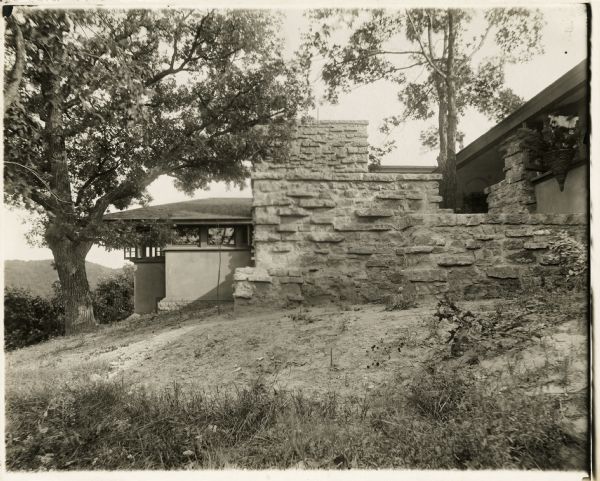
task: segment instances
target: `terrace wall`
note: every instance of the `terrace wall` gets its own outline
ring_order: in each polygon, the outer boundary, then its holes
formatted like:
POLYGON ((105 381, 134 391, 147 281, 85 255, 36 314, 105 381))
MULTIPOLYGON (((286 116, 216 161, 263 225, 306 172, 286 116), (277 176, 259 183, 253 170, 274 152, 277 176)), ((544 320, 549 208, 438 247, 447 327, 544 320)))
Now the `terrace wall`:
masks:
POLYGON ((448 292, 467 299, 494 297, 526 287, 542 288, 562 282, 557 260, 549 253, 549 244, 559 231, 565 230, 582 241, 585 237, 587 220, 585 215, 503 214, 456 214, 439 209, 438 174, 387 174, 367 172, 366 122, 330 123, 301 125, 291 160, 283 162, 264 162, 253 175, 255 267, 237 269, 234 276, 236 307, 259 306, 285 306, 299 303, 346 302, 354 303, 383 301, 390 296, 431 297, 448 292))

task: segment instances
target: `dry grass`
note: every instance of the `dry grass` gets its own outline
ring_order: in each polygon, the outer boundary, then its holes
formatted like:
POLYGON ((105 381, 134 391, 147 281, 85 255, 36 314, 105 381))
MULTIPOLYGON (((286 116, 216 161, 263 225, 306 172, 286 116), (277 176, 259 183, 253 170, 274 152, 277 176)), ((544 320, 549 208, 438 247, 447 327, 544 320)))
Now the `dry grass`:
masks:
MULTIPOLYGON (((75 338, 55 340, 7 355, 7 464, 10 470, 79 469, 169 469, 238 467, 257 468, 499 468, 586 469, 585 427, 587 382, 585 313, 580 299, 559 300, 562 316, 552 317, 552 306, 532 305, 528 321, 538 335, 508 343, 506 331, 489 345, 497 346, 468 365, 463 358, 451 358, 440 323, 432 322, 434 307, 387 312, 380 305, 341 309, 324 308, 244 316, 208 311, 138 320, 75 338)), ((467 308, 494 313, 494 302, 468 303, 467 308)), ((520 316, 524 313, 505 302, 502 316, 520 316)))

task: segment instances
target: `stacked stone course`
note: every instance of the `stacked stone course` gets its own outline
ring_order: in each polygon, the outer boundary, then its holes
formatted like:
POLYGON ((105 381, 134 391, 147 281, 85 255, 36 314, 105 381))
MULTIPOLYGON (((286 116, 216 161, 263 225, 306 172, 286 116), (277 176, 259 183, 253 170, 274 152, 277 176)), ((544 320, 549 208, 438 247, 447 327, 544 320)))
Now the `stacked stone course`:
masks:
POLYGON ((525 213, 534 212, 536 203, 534 186, 531 182, 534 173, 526 168, 530 163, 530 152, 526 147, 524 141, 529 131, 525 129, 521 129, 508 138, 499 149, 504 159, 504 172, 505 176, 503 180, 485 189, 487 195, 488 212, 493 214, 498 213, 525 213))
POLYGON ((234 277, 236 306, 280 307, 298 303, 345 302, 377 302, 398 294, 428 298, 448 292, 467 299, 493 297, 525 288, 540 288, 562 282, 557 261, 550 255, 549 246, 558 231, 565 230, 584 241, 587 220, 585 215, 550 215, 521 212, 502 214, 453 214, 439 209, 438 174, 401 174, 367 173, 367 151, 354 152, 366 139, 366 122, 326 122, 299 127, 299 142, 289 162, 275 163, 272 170, 263 164, 253 176, 255 234, 254 239, 255 267, 237 269, 234 277), (344 152, 352 157, 352 163, 344 163, 344 152), (319 142, 319 132, 323 132, 326 142, 319 142))

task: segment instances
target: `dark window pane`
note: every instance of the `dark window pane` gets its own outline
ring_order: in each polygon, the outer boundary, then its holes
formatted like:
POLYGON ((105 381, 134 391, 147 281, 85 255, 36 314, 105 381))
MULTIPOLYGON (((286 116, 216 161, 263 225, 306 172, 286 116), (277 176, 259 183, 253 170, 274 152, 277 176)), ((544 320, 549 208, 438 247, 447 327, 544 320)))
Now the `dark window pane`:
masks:
POLYGON ((179 245, 193 245, 200 246, 200 226, 176 226, 176 235, 174 239, 174 244, 179 245))
POLYGON ((215 246, 221 245, 228 246, 235 246, 235 227, 209 227, 208 230, 208 245, 215 246))

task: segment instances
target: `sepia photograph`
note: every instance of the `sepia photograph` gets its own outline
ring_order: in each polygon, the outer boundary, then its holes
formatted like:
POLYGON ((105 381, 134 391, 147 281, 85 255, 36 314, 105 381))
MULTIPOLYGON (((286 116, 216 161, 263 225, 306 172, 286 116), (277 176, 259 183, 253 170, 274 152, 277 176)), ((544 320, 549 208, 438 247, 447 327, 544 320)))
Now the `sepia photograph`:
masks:
POLYGON ((2 465, 6 475, 59 478, 84 472, 170 474, 222 472, 245 477, 276 469, 274 476, 321 476, 345 472, 438 475, 477 472, 571 474, 571 480, 592 476, 591 329, 590 184, 592 5, 577 2, 496 4, 416 3, 300 5, 282 1, 268 4, 162 3, 7 3, 3 5, 3 85, 2 212, 4 393, 2 465))

